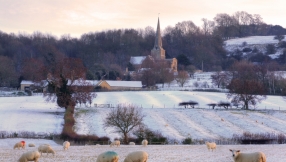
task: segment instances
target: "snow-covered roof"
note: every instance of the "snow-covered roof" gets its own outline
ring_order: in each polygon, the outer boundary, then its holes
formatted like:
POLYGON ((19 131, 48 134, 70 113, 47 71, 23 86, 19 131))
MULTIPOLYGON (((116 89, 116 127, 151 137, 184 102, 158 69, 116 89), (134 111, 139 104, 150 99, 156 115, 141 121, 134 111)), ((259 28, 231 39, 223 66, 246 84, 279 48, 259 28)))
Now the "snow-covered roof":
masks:
MULTIPOLYGON (((243 42, 245 42, 249 45, 254 44, 274 44, 278 43, 278 40, 273 38, 276 36, 249 36, 251 37, 238 38, 234 39, 230 39, 226 41, 225 40, 226 45, 242 45, 243 42)), ((286 38, 282 39, 285 41, 286 41, 286 38)))
POLYGON ((140 81, 120 81, 108 80, 104 80, 112 87, 138 87, 138 88, 142 87, 142 82, 140 81))
MULTIPOLYGON (((86 80, 80 79, 78 80, 74 80, 72 84, 72 85, 90 85, 94 86, 98 84, 99 82, 99 80, 86 80)), ((71 80, 68 80, 68 85, 70 85, 71 84, 71 80)))
POLYGON ((34 84, 34 82, 29 80, 23 80, 22 79, 21 84, 31 84, 29 85, 34 84))
POLYGON ((130 58, 130 63, 133 64, 137 65, 142 64, 143 60, 147 57, 145 56, 135 56, 130 58))

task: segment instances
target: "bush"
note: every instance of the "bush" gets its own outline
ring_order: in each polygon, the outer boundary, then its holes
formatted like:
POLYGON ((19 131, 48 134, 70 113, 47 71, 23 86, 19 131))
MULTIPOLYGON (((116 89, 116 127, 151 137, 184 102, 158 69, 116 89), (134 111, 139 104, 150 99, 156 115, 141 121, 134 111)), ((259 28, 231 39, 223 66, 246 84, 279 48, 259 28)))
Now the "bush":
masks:
POLYGON ((181 142, 184 144, 192 144, 192 138, 189 137, 185 139, 181 142))
POLYGON ((166 143, 167 143, 167 138, 163 136, 160 132, 156 131, 153 131, 148 128, 145 126, 141 126, 141 127, 133 131, 133 133, 137 138, 135 143, 137 143, 141 144, 141 143, 143 139, 147 139, 149 143, 155 142, 166 143))
POLYGON ((286 142, 286 136, 284 134, 266 133, 256 133, 256 134, 248 132, 245 132, 241 135, 234 134, 233 136, 233 140, 237 141, 241 144, 277 144, 275 143, 281 144, 286 142))
POLYGON ((241 51, 246 52, 251 52, 253 50, 250 48, 245 48, 241 51))

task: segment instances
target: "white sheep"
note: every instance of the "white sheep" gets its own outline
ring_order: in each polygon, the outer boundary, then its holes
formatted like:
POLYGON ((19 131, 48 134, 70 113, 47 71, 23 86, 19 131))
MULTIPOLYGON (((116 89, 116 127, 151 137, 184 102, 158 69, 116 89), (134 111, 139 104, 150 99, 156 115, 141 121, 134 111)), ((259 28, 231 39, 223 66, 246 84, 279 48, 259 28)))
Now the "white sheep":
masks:
POLYGON ((148 157, 148 153, 144 151, 134 151, 136 152, 132 152, 128 154, 124 160, 124 162, 147 162, 148 157))
POLYGON ((70 142, 69 141, 65 141, 63 144, 63 148, 64 150, 68 150, 70 146, 70 142))
POLYGON ((135 145, 135 143, 133 142, 129 142, 129 145, 135 145))
POLYGON ((14 149, 18 148, 17 149, 23 148, 21 149, 25 149, 25 141, 21 141, 17 143, 16 143, 13 148, 14 149))
POLYGON ((96 162, 117 162, 119 161, 119 157, 117 153, 113 151, 106 151, 108 152, 101 153, 97 158, 96 162))
POLYGON ((35 147, 35 144, 31 143, 29 143, 28 146, 31 147, 35 147))
POLYGON ((232 157, 233 155, 234 162, 266 162, 266 158, 265 154, 261 152, 247 153, 240 153, 240 150, 234 150, 230 149, 231 153, 232 151, 232 157))
POLYGON ((117 147, 120 146, 120 141, 118 140, 113 141, 110 145, 110 147, 115 146, 116 144, 117 147))
POLYGON ((206 147, 207 145, 208 150, 212 150, 212 151, 216 149, 216 144, 217 143, 213 142, 212 143, 206 142, 206 147))
POLYGON ((18 161, 19 162, 26 162, 31 161, 38 162, 38 160, 40 157, 40 153, 37 151, 29 151, 27 152, 22 154, 18 161))
POLYGON ((42 153, 47 153, 48 156, 49 153, 53 153, 51 154, 55 155, 55 152, 50 145, 46 144, 42 144, 44 145, 40 145, 38 148, 38 150, 41 154, 42 156, 42 153))
POLYGON ((148 144, 148 142, 145 138, 142 142, 143 147, 144 146, 147 146, 148 144))

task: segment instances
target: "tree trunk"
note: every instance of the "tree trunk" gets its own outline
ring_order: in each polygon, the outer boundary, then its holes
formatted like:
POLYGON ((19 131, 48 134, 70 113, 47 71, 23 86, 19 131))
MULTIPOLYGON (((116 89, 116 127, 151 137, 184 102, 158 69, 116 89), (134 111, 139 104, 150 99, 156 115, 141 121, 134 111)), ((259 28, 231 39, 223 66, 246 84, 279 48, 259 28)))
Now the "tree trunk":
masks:
POLYGON ((249 109, 248 106, 248 102, 246 100, 244 103, 246 111, 247 110, 249 109))
POLYGON ((124 143, 127 144, 128 144, 128 136, 126 132, 124 132, 124 143))

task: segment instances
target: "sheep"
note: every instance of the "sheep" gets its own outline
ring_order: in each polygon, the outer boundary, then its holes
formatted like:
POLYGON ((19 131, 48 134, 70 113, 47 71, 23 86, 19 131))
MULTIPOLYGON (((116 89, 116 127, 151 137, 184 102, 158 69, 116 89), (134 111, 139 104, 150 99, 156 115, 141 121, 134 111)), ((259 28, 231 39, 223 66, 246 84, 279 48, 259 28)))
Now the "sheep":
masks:
POLYGON ((64 150, 68 150, 70 146, 70 142, 66 141, 63 143, 63 148, 64 150))
POLYGON ((106 151, 108 152, 101 153, 98 157, 96 161, 97 162, 117 162, 119 161, 119 157, 117 153, 113 151, 106 151))
POLYGON ((206 147, 207 145, 208 150, 212 150, 212 151, 216 149, 216 144, 217 143, 213 142, 212 143, 206 142, 206 147))
POLYGON ((29 143, 28 146, 31 147, 35 147, 35 144, 31 143, 29 143))
POLYGON ((144 146, 147 146, 148 144, 148 142, 145 138, 142 142, 143 147, 144 146))
POLYGON ((40 153, 37 151, 29 151, 27 152, 22 154, 18 161, 19 162, 26 162, 31 161, 38 162, 38 160, 40 157, 40 153))
POLYGON ((18 148, 17 149, 23 148, 21 149, 25 149, 25 141, 21 141, 17 143, 16 143, 13 148, 14 149, 18 148))
POLYGON ((234 162, 266 162, 266 158, 265 154, 261 152, 247 153, 240 153, 240 150, 234 150, 230 149, 231 153, 232 151, 232 157, 233 155, 234 162))
POLYGON ((42 153, 47 153, 48 156, 49 153, 53 153, 51 154, 55 155, 55 152, 50 145, 46 144, 42 144, 44 145, 40 145, 38 148, 38 150, 41 154, 42 156, 42 153))
POLYGON ((129 142, 129 145, 135 145, 135 143, 133 142, 129 142))
POLYGON ((124 160, 124 162, 147 162, 148 157, 148 153, 144 151, 134 151, 136 152, 132 152, 128 154, 124 160))
POLYGON ((118 140, 113 141, 110 145, 110 147, 115 146, 116 144, 117 147, 120 146, 120 141, 118 140))

